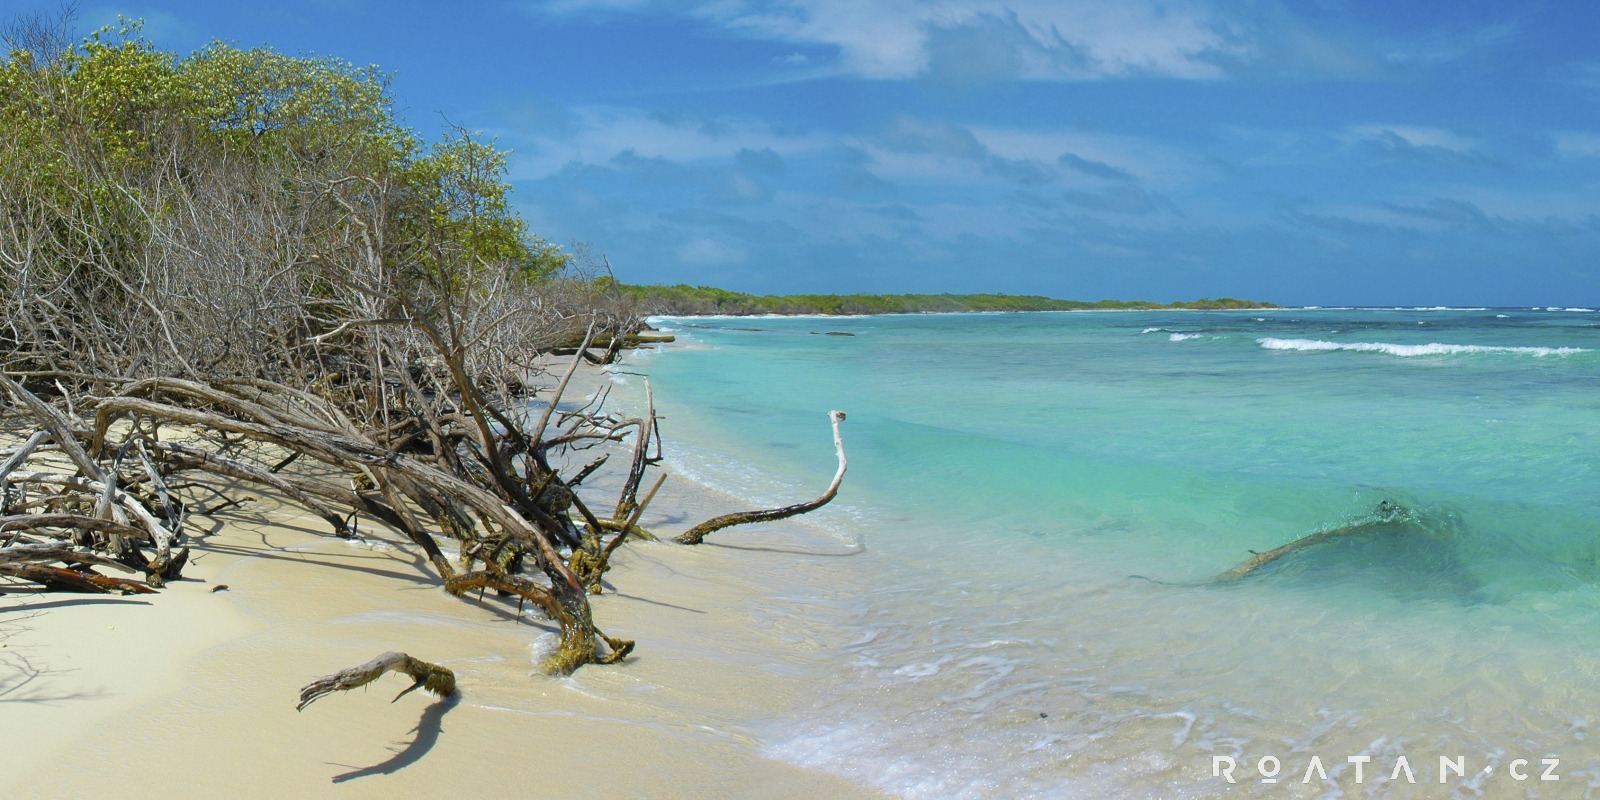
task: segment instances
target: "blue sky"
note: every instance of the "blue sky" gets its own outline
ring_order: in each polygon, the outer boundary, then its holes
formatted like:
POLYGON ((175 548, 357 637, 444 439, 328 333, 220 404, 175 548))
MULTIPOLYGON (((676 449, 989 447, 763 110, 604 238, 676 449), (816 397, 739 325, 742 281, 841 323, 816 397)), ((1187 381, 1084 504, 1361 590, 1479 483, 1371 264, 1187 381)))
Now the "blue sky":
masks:
MULTIPOLYGON (((330 55, 386 68, 408 124, 431 136, 448 121, 486 132, 511 151, 516 203, 538 232, 554 242, 590 241, 626 282, 707 284, 754 292, 1012 292, 1082 299, 1239 296, 1296 304, 1596 305, 1600 295, 1600 4, 1581 2, 1054 0, 545 0, 439 3, 358 0, 216 3, 140 0, 116 6, 86 1, 78 11, 84 31, 122 14, 147 20, 147 33, 161 45, 186 52, 212 39, 330 55)), ((57 5, 0 0, 0 10, 50 11, 57 5)))

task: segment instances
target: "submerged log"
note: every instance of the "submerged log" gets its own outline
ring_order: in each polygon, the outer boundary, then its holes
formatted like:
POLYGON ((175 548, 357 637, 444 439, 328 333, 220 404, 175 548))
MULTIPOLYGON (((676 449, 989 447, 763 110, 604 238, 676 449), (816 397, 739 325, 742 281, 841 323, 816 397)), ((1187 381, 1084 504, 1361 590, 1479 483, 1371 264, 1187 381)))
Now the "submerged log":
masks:
POLYGON ((1376 508, 1372 519, 1334 529, 1313 533, 1269 551, 1257 553, 1252 550, 1253 556, 1217 577, 1215 583, 1230 583, 1245 579, 1271 564, 1299 550, 1358 534, 1370 533, 1379 527, 1403 518, 1408 513, 1404 508, 1385 499, 1376 508))
POLYGON ((719 516, 706 521, 677 536, 674 540, 682 544, 699 544, 711 533, 737 525, 774 521, 809 512, 825 505, 835 497, 847 469, 847 462, 839 423, 847 417, 843 411, 834 410, 829 412, 838 462, 838 467, 832 482, 821 496, 808 502, 772 509, 739 512, 719 516))
POLYGON ((391 703, 420 687, 443 699, 455 691, 456 681, 453 670, 414 658, 405 653, 391 651, 380 655, 365 664, 316 679, 301 690, 297 711, 302 710, 321 697, 335 691, 347 691, 370 683, 389 671, 401 672, 412 678, 415 683, 395 696, 391 703))

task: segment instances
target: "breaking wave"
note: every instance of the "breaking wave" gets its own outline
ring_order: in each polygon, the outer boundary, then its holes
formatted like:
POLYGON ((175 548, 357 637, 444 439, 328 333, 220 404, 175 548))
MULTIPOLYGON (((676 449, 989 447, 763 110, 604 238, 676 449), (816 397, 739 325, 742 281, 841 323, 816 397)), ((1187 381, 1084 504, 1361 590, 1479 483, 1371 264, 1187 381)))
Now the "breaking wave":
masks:
POLYGON ((1590 351, 1586 348, 1468 345, 1434 343, 1420 344, 1400 344, 1377 342, 1335 342, 1322 340, 1263 338, 1256 340, 1262 348, 1270 350, 1305 351, 1341 351, 1374 352, 1403 357, 1481 353, 1512 353, 1539 357, 1568 355, 1590 351))

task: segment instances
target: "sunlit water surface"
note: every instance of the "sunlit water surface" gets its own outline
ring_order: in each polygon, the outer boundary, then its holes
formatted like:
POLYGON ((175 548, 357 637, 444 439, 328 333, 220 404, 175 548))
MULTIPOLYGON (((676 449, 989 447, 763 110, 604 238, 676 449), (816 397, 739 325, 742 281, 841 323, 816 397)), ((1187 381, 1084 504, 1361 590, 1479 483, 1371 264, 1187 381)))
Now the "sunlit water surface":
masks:
POLYGON ((816 494, 835 468, 825 411, 843 408, 851 468, 843 494, 813 519, 842 544, 865 542, 865 554, 839 559, 840 582, 828 598, 774 598, 772 615, 803 614, 821 600, 839 617, 848 643, 803 706, 765 732, 772 755, 917 798, 1038 797, 1579 797, 1600 792, 1600 758, 1589 732, 1600 720, 1600 505, 1595 436, 1600 424, 1600 314, 1581 310, 1319 310, 659 320, 681 339, 670 350, 633 357, 618 377, 636 388, 648 373, 663 416, 671 469, 759 503, 785 503, 816 494), (1368 523, 1362 533, 1299 551, 1241 582, 1212 581, 1241 560, 1318 531, 1368 523), (1263 755, 1280 759, 1279 783, 1263 784, 1255 766, 1263 755), (1439 782, 1439 757, 1463 758, 1466 775, 1439 782), (1217 755, 1237 760, 1234 786, 1211 773, 1217 755), (1538 782, 1540 758, 1560 758, 1559 782, 1538 782), (1532 780, 1517 783, 1505 771, 1516 758, 1530 759, 1532 780), (1386 498, 1406 512, 1385 523, 1373 511, 1386 498), (1301 781, 1315 755, 1329 776, 1301 781), (1404 755, 1417 783, 1390 775, 1404 755), (1349 756, 1371 755, 1359 785, 1349 756))

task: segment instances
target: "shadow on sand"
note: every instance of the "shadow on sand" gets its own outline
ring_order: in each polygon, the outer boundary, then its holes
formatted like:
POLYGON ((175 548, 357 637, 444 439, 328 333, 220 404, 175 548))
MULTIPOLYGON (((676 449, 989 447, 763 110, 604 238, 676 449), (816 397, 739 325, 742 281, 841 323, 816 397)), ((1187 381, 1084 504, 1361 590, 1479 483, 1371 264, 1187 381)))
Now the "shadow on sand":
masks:
POLYGON ((436 744, 442 731, 442 720, 445 714, 460 704, 460 693, 454 693, 447 697, 432 703, 424 711, 417 726, 411 731, 416 736, 404 745, 389 758, 379 763, 334 776, 331 782, 337 784, 375 775, 391 774, 415 763, 425 756, 436 744))

